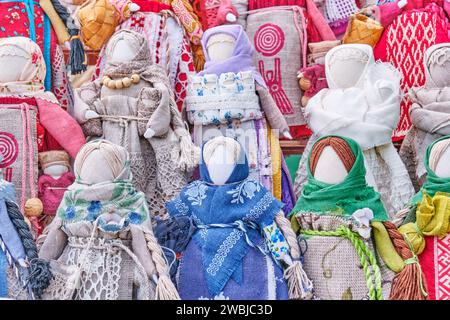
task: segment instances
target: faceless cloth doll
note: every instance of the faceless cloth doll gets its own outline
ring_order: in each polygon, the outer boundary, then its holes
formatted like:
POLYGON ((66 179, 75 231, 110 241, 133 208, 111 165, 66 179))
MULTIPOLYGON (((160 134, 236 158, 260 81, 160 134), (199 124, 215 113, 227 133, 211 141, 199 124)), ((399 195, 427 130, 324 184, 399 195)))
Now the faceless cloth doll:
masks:
POLYGON ((186 100, 186 108, 188 119, 194 126, 194 142, 199 145, 213 137, 221 135, 236 138, 245 149, 250 167, 250 177, 260 182, 281 200, 282 189, 285 196, 289 196, 288 184, 282 185, 282 155, 275 132, 286 137, 290 137, 289 128, 283 116, 277 107, 263 79, 253 64, 253 48, 243 28, 239 25, 224 25, 209 29, 203 34, 202 43, 206 56, 205 68, 198 76, 193 77, 186 100))
MULTIPOLYGON (((369 45, 359 44, 348 44, 335 47, 326 54, 325 65, 326 76, 329 88, 322 90, 309 100, 305 112, 308 124, 314 134, 309 140, 305 150, 305 154, 309 153, 313 144, 317 139, 326 135, 337 134, 354 139, 360 146, 363 151, 368 183, 376 189, 381 195, 382 200, 390 216, 394 216, 414 194, 414 190, 406 169, 392 143, 391 137, 399 119, 400 87, 400 77, 397 71, 388 63, 375 63, 373 56, 372 49, 369 45)), ((300 162, 295 181, 295 195, 300 196, 303 185, 307 179, 307 158, 303 157, 300 162)))
POLYGON ((55 278, 43 295, 47 299, 145 299, 177 299, 178 294, 169 277, 169 271, 161 249, 153 234, 149 212, 144 194, 136 190, 131 181, 130 161, 128 152, 124 148, 104 140, 100 140, 84 145, 75 161, 74 168, 76 180, 66 192, 54 220, 49 226, 49 231, 40 250, 40 257, 49 261, 55 278))
POLYGON ((450 263, 449 257, 450 245, 450 136, 444 136, 429 145, 426 151, 424 159, 427 176, 426 180, 421 189, 412 199, 410 203, 410 213, 406 218, 403 224, 399 229, 413 247, 415 252, 419 256, 419 260, 426 279, 426 284, 428 288, 429 298, 433 300, 449 300, 450 285, 448 281, 448 270, 450 263))
POLYGON ((16 203, 16 199, 14 187, 12 183, 8 182, 1 177, 0 180, 0 298, 17 299, 30 299, 39 298, 45 289, 50 283, 52 276, 48 264, 38 257, 37 249, 30 229, 25 220, 16 203))
MULTIPOLYGON (((146 39, 150 57, 149 63, 157 64, 167 72, 172 90, 173 90, 178 109, 181 111, 186 95, 186 91, 188 84, 188 76, 194 73, 196 69, 193 56, 190 45, 190 38, 184 33, 183 26, 176 20, 170 6, 164 3, 152 1, 140 0, 136 1, 141 7, 140 11, 133 14, 131 18, 127 20, 118 26, 119 30, 125 29, 135 31, 141 34, 146 39)), ((96 66, 95 77, 102 77, 104 68, 106 67, 105 54, 106 50, 105 45, 99 54, 96 66)))
POLYGON ((425 52, 424 61, 424 67, 426 79, 425 86, 411 89, 410 94, 413 104, 409 110, 411 121, 413 126, 407 134, 400 150, 400 154, 407 167, 416 190, 422 185, 426 177, 426 169, 423 163, 423 160, 427 146, 440 137, 450 134, 450 43, 446 43, 432 46, 425 52))
POLYGON ((70 185, 75 181, 75 177, 71 171, 69 155, 63 151, 49 151, 47 152, 38 153, 39 163, 43 173, 41 175, 38 180, 38 195, 43 204, 43 216, 40 220, 40 223, 43 229, 53 220, 65 192, 70 185))
POLYGON ((267 299, 308 298, 312 285, 303 272, 299 259, 299 249, 293 232, 282 211, 283 204, 274 198, 272 194, 259 183, 249 178, 249 170, 245 152, 238 142, 228 137, 217 137, 205 143, 202 152, 202 161, 200 165, 200 179, 186 186, 175 199, 166 205, 171 217, 186 216, 192 219, 196 228, 193 236, 182 253, 177 276, 180 295, 182 299, 267 299), (283 275, 283 267, 287 268, 283 275))
POLYGON ((173 101, 167 77, 159 65, 149 64, 149 50, 145 38, 136 32, 127 30, 120 30, 108 42, 105 53, 106 65, 103 78, 84 85, 79 89, 80 99, 76 102, 75 111, 78 121, 83 124, 87 136, 99 136, 114 143, 124 146, 130 153, 130 163, 133 174, 133 180, 138 190, 143 191, 147 198, 152 215, 156 215, 165 213, 164 202, 173 198, 187 182, 187 171, 199 160, 192 160, 196 156, 184 151, 191 147, 195 150, 189 134, 173 101))
POLYGON ((6 178, 14 183, 19 197, 19 203, 22 209, 27 198, 37 197, 37 152, 64 148, 74 158, 85 141, 82 130, 78 124, 67 112, 62 109, 54 95, 44 89, 44 79, 46 72, 46 67, 42 53, 38 45, 29 39, 24 37, 0 38, 0 64, 2 68, 0 75, 0 139, 5 142, 6 148, 4 161, 2 165, 6 178))
POLYGON ((412 253, 407 257, 396 252, 402 248, 409 250, 401 236, 396 238, 391 234, 398 231, 392 223, 387 222, 388 217, 379 195, 373 188, 368 186, 365 179, 365 170, 362 150, 354 140, 337 136, 325 136, 315 143, 308 157, 308 180, 291 215, 294 229, 299 232, 299 243, 307 242, 304 258, 305 271, 314 284, 314 293, 318 298, 325 299, 359 300, 364 299, 378 300, 387 298, 404 299, 418 298, 409 294, 413 291, 418 292, 420 287, 418 279, 411 275, 411 269, 418 266, 407 265, 407 259, 412 258, 412 253), (328 170, 331 165, 334 170, 328 170), (398 239, 394 243, 392 239, 398 239))

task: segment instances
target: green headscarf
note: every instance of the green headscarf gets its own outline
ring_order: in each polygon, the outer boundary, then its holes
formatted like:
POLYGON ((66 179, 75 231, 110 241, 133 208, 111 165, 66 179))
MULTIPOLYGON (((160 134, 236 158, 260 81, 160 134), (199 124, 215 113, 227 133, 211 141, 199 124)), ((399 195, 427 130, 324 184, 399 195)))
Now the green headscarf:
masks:
POLYGON ((437 143, 443 140, 450 139, 450 135, 446 135, 435 141, 428 146, 426 152, 424 162, 427 173, 427 179, 417 194, 412 198, 411 202, 412 206, 421 202, 423 197, 423 192, 430 196, 433 197, 437 192, 441 192, 450 193, 450 178, 446 178, 438 177, 435 173, 429 166, 429 160, 432 148, 437 143))
MULTIPOLYGON (((310 170, 310 154, 308 158, 307 168, 308 172, 308 179, 296 204, 289 216, 293 216, 299 212, 311 212, 327 214, 333 214, 345 216, 351 216, 356 210, 364 208, 370 208, 373 212, 375 221, 387 221, 388 217, 385 209, 380 199, 380 195, 373 188, 368 186, 365 177, 366 172, 364 164, 364 160, 362 152, 359 146, 354 140, 336 135, 332 135, 332 137, 340 138, 347 142, 354 154, 356 159, 350 171, 344 181, 338 184, 329 184, 316 180, 310 170)), ((324 136, 315 143, 317 143, 323 139, 330 137, 330 136, 324 136)))

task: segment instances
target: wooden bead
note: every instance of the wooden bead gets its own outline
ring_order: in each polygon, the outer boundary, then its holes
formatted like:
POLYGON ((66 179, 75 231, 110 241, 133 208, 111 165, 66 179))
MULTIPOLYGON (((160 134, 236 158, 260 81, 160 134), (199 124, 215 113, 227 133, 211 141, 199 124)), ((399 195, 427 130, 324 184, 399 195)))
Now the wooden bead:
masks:
POLYGON ((123 87, 123 85, 122 80, 115 80, 115 85, 116 89, 122 89, 123 87))
POLYGON ((110 79, 106 85, 107 87, 111 89, 115 89, 116 88, 115 83, 115 81, 111 79, 110 79))
POLYGON ((132 79, 128 77, 126 77, 122 79, 123 86, 126 88, 130 87, 132 84, 132 79))
POLYGON ((110 77, 104 76, 102 80, 103 85, 107 86, 108 82, 112 79, 108 78, 110 77))
POLYGON ((133 74, 131 77, 132 82, 135 84, 139 83, 140 79, 140 76, 137 74, 133 74))
POLYGON ((31 198, 26 201, 24 209, 24 212, 27 217, 35 216, 38 217, 43 213, 43 205, 40 199, 36 198, 31 198))
POLYGON ((300 77, 299 83, 301 90, 305 91, 309 89, 311 87, 311 83, 309 79, 302 77, 301 79, 300 77))

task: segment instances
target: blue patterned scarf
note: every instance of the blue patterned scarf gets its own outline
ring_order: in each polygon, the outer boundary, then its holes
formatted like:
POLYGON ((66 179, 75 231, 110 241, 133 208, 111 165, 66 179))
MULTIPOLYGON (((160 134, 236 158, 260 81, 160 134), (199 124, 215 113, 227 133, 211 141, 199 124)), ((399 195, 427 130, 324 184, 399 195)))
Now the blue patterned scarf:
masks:
POLYGON ((195 181, 186 186, 177 197, 166 205, 169 214, 173 216, 180 214, 191 216, 198 229, 192 237, 202 251, 202 262, 208 289, 211 295, 216 295, 220 293, 231 277, 241 286, 243 280, 242 269, 242 261, 251 246, 256 247, 256 239, 260 238, 259 233, 263 227, 273 222, 275 215, 283 208, 283 204, 279 201, 266 189, 256 181, 248 179, 249 169, 245 153, 241 147, 240 158, 226 184, 221 186, 213 184, 203 159, 203 151, 200 167, 200 180, 195 181))

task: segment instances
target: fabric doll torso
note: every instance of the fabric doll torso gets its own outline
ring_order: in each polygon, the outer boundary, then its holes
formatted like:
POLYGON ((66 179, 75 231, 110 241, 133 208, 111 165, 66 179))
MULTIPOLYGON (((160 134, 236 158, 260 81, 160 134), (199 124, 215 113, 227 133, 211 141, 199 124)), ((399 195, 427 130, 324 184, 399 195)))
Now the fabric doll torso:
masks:
MULTIPOLYGON (((244 277, 242 285, 238 284, 231 278, 220 294, 215 296, 209 294, 202 268, 202 252, 193 239, 191 240, 182 254, 177 276, 179 293, 182 299, 193 300, 284 300, 288 299, 287 290, 287 286, 283 278, 283 270, 277 265, 276 265, 270 256, 266 256, 254 248, 250 248, 242 262, 244 277), (192 272, 192 270, 200 270, 197 272, 192 272), (194 282, 197 285, 193 286, 194 282)), ((264 245, 264 241, 261 236, 259 239, 259 245, 264 245)))
MULTIPOLYGON (((112 234, 97 230, 93 238, 93 243, 85 262, 82 266, 81 287, 74 292, 74 300, 116 300, 149 299, 154 296, 154 286, 149 281, 139 261, 133 252, 131 230, 125 230, 112 234)), ((60 257, 56 261, 50 262, 55 271, 55 279, 47 290, 44 299, 68 299, 68 289, 60 272, 66 266, 83 264, 81 260, 89 241, 92 232, 93 224, 89 222, 63 224, 62 229, 69 239, 60 257)))
POLYGON ((372 284, 375 289, 373 294, 379 298, 387 299, 390 293, 392 280, 395 275, 375 253, 373 238, 364 239, 357 234, 358 225, 355 220, 336 216, 302 212, 297 217, 301 230, 318 234, 304 235, 300 231, 299 242, 306 241, 307 249, 305 253, 303 266, 314 285, 314 291, 317 298, 327 300, 363 300, 370 299, 369 294, 368 283, 372 284), (324 235, 328 231, 332 232, 341 229, 347 231, 338 236, 324 235), (374 277, 367 276, 366 268, 372 269, 374 277), (353 240, 346 236, 352 234, 353 240), (364 268, 361 262, 362 258, 364 262, 364 268), (381 280, 375 280, 379 276, 381 280), (356 238, 360 239, 354 242, 356 238))
MULTIPOLYGON (((123 146, 130 152, 130 164, 133 175, 133 180, 137 188, 142 191, 151 199, 156 198, 154 195, 156 191, 156 166, 155 153, 147 139, 143 135, 146 129, 140 130, 140 126, 145 127, 148 120, 137 121, 133 120, 126 120, 126 117, 140 118, 145 119, 142 115, 144 105, 139 103, 139 94, 143 88, 150 86, 148 82, 141 80, 138 84, 124 89, 112 89, 102 86, 101 93, 100 104, 96 105, 95 111, 101 115, 107 117, 102 118, 102 137, 112 142, 123 146)), ((146 108, 156 108, 159 102, 160 95, 155 88, 155 101, 146 100, 146 108)))
POLYGON ((41 175, 38 180, 39 190, 39 197, 43 204, 44 210, 44 214, 50 216, 54 216, 63 197, 65 191, 75 180, 74 174, 70 172, 67 172, 57 179, 45 174, 41 175))

